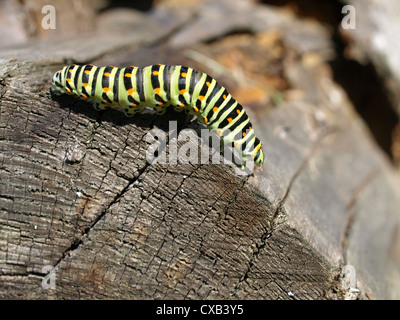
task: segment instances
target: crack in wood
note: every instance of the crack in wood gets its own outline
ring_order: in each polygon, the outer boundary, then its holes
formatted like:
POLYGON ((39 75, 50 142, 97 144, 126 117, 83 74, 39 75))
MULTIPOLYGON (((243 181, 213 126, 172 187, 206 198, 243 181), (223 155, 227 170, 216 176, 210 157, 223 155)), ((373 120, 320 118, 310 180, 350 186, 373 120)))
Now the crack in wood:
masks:
POLYGON ((90 226, 84 229, 81 236, 72 243, 71 246, 66 249, 63 253, 60 259, 55 263, 54 268, 57 268, 64 259, 73 251, 79 248, 83 241, 84 237, 88 235, 90 231, 94 229, 98 222, 104 217, 107 212, 114 204, 118 202, 129 189, 140 177, 151 164, 146 163, 139 171, 138 175, 130 180, 122 190, 118 193, 115 196, 112 200, 102 211, 94 220, 90 225, 90 226))
POLYGON ((245 186, 249 179, 250 175, 249 176, 245 176, 245 177, 238 185, 234 190, 232 193, 232 196, 230 200, 228 200, 228 202, 226 206, 222 215, 219 215, 219 219, 217 220, 225 220, 227 216, 230 206, 236 202, 237 201, 237 197, 240 191, 244 189, 245 186))
POLYGON ((346 207, 346 212, 349 213, 343 233, 341 244, 342 243, 343 266, 347 264, 347 256, 348 244, 351 234, 354 223, 358 216, 359 212, 352 210, 356 204, 360 195, 370 184, 377 176, 379 172, 378 167, 367 174, 354 189, 352 195, 351 193, 350 199, 346 207))
POLYGON ((235 287, 236 292, 238 290, 241 283, 247 280, 252 269, 261 251, 266 247, 268 239, 272 236, 273 232, 277 229, 282 222, 277 222, 277 217, 285 215, 283 207, 289 195, 290 191, 300 174, 306 167, 311 159, 315 154, 322 144, 325 139, 338 131, 336 128, 331 128, 321 135, 321 136, 312 147, 309 152, 293 175, 289 181, 288 187, 286 189, 283 197, 278 204, 271 219, 270 224, 270 228, 266 228, 264 233, 262 234, 259 242, 255 243, 255 247, 249 260, 247 269, 239 280, 235 287))
MULTIPOLYGON (((111 207, 120 200, 123 196, 130 188, 135 182, 139 180, 142 175, 150 165, 147 161, 142 168, 138 170, 138 175, 135 177, 129 180, 125 187, 118 193, 115 196, 112 200, 93 221, 90 225, 84 229, 80 237, 74 241, 72 243, 63 253, 60 259, 55 263, 54 268, 57 268, 68 255, 73 251, 79 248, 83 241, 83 240, 104 216, 111 207)), ((99 115, 96 120, 98 125, 94 127, 89 138, 88 143, 91 144, 96 130, 101 124, 101 119, 104 112, 99 112, 99 115)), ((101 186, 108 173, 112 168, 112 163, 116 158, 118 154, 118 150, 114 154, 113 159, 111 159, 109 163, 109 167, 103 177, 100 186, 94 195, 101 189, 101 186)), ((128 132, 124 145, 123 150, 126 150, 127 143, 129 136, 128 132)), ((150 129, 153 128, 157 118, 155 117, 151 124, 150 129)), ((147 133, 141 137, 141 141, 145 137, 147 133)), ((87 154, 85 151, 85 156, 87 154)), ((168 143, 168 137, 167 140, 168 143)))

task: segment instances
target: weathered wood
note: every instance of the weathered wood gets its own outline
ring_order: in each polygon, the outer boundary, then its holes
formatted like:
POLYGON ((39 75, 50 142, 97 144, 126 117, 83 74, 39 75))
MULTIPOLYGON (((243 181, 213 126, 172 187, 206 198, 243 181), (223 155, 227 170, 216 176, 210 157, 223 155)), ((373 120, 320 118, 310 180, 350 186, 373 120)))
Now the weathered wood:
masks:
MULTIPOLYGON (((89 104, 67 97, 51 100, 48 90, 53 73, 64 61, 123 64, 130 58, 143 64, 184 59, 183 50, 176 51, 168 46, 146 51, 146 44, 153 44, 177 27, 176 16, 190 24, 186 15, 163 7, 156 15, 164 15, 164 29, 156 33, 158 19, 135 20, 135 33, 121 29, 116 37, 111 21, 121 21, 118 11, 108 25, 110 33, 103 31, 98 36, 58 42, 35 43, 25 46, 24 50, 9 48, 3 52, 0 64, 0 296, 4 298, 159 299, 340 299, 350 294, 341 285, 341 269, 345 264, 354 266, 360 293, 352 296, 379 298, 399 298, 399 187, 391 167, 374 143, 340 87, 334 84, 328 67, 323 59, 330 50, 325 31, 316 22, 306 26, 278 11, 273 11, 276 21, 285 21, 286 28, 281 40, 288 52, 283 61, 283 68, 292 90, 285 94, 283 104, 273 109, 256 108, 248 111, 267 151, 266 165, 249 176, 237 176, 229 166, 206 164, 151 165, 145 161, 150 142, 146 135, 153 127, 168 131, 168 120, 178 120, 179 129, 187 127, 188 123, 184 115, 171 112, 160 118, 150 113, 127 119, 116 111, 96 112, 89 104), (42 287, 47 265, 55 269, 55 288, 42 287), (298 33, 314 44, 304 49, 302 43, 290 37, 290 20, 298 33), (134 38, 145 49, 138 51, 128 43, 134 38), (155 57, 170 56, 172 51, 183 54, 155 61, 155 57), (45 46, 46 52, 31 52, 45 46)), ((252 4, 249 11, 268 12, 268 7, 252 4)), ((260 24, 258 31, 274 31, 277 24, 270 25, 260 24)), ((239 6, 231 11, 233 21, 243 13, 239 6)), ((200 11, 206 4, 199 3, 193 11, 200 11)), ((221 36, 228 31, 225 27, 220 29, 221 36)), ((214 29, 209 36, 216 38, 214 29)))
POLYGON ((368 0, 361 5, 358 1, 344 1, 353 7, 356 18, 356 24, 354 29, 346 29, 342 28, 341 31, 350 41, 348 51, 349 56, 363 63, 370 60, 382 78, 382 81, 386 87, 388 95, 399 118, 400 116, 400 95, 398 89, 400 85, 400 73, 398 67, 400 60, 400 39, 398 36, 400 6, 398 1, 390 0, 385 2, 373 0, 368 0))

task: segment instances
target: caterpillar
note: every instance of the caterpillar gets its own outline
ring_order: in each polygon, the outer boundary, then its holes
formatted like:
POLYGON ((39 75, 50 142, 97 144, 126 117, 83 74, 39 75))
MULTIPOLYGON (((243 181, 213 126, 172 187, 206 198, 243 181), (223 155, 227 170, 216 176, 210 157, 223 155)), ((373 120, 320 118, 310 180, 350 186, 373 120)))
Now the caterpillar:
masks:
POLYGON ((209 130, 214 130, 220 137, 225 145, 231 144, 242 157, 244 161, 254 161, 256 165, 262 166, 264 162, 264 152, 261 141, 257 138, 249 118, 242 106, 229 94, 227 90, 208 74, 195 70, 189 67, 158 64, 144 67, 137 67, 133 66, 122 68, 111 66, 99 67, 90 64, 86 65, 70 65, 55 73, 52 80, 51 92, 57 95, 62 94, 74 95, 94 102, 94 107, 99 110, 111 108, 119 108, 128 116, 132 116, 147 106, 155 109, 158 114, 164 114, 168 105, 179 111, 186 110, 189 114, 197 116, 198 121, 206 125, 209 130))

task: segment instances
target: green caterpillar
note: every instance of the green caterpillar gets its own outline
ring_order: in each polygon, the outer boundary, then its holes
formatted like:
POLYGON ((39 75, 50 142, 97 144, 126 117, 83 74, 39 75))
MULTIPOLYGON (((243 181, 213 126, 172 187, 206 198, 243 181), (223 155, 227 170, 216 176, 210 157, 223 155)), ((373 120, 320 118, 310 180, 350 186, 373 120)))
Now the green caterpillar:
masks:
POLYGON ((160 114, 164 114, 168 106, 173 106, 176 111, 186 110, 189 114, 196 115, 199 122, 204 123, 210 131, 214 129, 225 144, 231 144, 242 156, 244 161, 253 161, 260 166, 264 163, 264 153, 261 142, 256 136, 251 123, 244 109, 227 91, 210 76, 202 72, 184 66, 154 65, 143 67, 133 67, 119 68, 111 66, 99 67, 88 65, 70 65, 55 73, 53 77, 51 91, 55 94, 69 94, 93 101, 96 109, 104 109, 116 107, 122 109, 127 116, 132 116, 147 106, 153 108, 160 114))

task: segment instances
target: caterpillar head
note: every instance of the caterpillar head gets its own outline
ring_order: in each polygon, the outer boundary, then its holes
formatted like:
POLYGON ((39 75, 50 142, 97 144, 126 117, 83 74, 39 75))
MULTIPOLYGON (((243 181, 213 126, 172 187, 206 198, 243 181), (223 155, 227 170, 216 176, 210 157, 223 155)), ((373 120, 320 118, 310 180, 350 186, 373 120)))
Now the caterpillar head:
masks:
POLYGON ((50 88, 50 91, 54 94, 59 95, 66 92, 65 91, 63 84, 62 86, 63 79, 64 69, 57 71, 54 75, 52 79, 52 84, 50 88))
POLYGON ((261 166, 264 164, 265 156, 265 154, 263 148, 261 147, 259 151, 257 153, 254 159, 256 165, 261 166))

